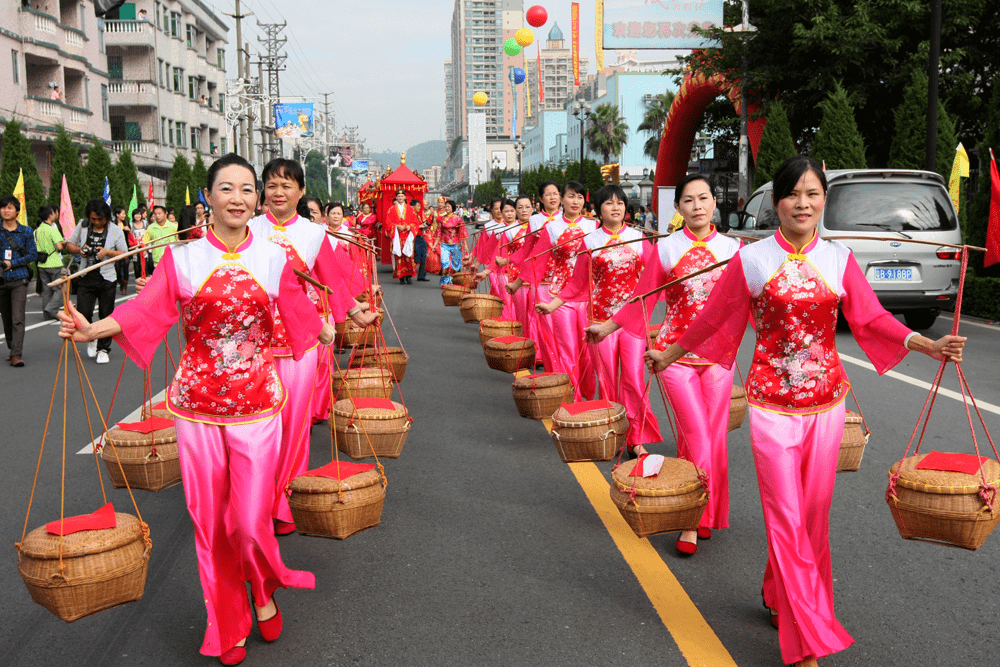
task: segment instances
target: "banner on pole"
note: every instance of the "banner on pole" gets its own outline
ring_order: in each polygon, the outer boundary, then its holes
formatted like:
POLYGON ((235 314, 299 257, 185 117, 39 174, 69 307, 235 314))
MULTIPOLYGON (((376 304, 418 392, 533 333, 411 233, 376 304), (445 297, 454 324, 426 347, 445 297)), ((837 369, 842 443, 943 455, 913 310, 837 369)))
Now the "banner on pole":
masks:
POLYGON ((693 49, 719 46, 718 42, 704 38, 693 31, 693 27, 706 29, 723 25, 723 0, 704 0, 700 2, 674 2, 666 0, 602 0, 604 7, 603 18, 599 17, 605 49, 621 50, 630 49, 693 49))
POLYGON ((291 138, 310 137, 314 136, 313 127, 314 111, 312 102, 307 103, 279 103, 274 105, 275 131, 275 136, 281 138, 291 138))
POLYGON ((572 43, 572 62, 575 86, 580 86, 580 28, 579 5, 578 1, 571 4, 572 43))

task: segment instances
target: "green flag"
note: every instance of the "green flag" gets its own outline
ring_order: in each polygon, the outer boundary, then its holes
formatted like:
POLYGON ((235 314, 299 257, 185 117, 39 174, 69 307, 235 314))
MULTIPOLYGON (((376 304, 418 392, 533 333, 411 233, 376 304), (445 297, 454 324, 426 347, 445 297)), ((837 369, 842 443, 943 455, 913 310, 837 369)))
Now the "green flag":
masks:
POLYGON ((133 195, 130 203, 128 207, 128 221, 130 225, 132 221, 132 216, 134 212, 138 207, 138 202, 136 188, 135 184, 133 190, 133 195))

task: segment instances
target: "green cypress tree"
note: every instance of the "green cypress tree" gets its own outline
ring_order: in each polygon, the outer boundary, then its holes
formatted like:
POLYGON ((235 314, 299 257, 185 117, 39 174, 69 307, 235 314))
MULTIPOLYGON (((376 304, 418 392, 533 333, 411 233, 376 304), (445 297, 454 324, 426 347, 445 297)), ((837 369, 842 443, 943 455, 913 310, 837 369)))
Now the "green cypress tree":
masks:
POLYGON ((31 226, 37 225, 37 212, 40 207, 46 204, 45 189, 37 170, 36 161, 30 147, 30 142, 21 132, 21 122, 10 120, 6 122, 2 138, 3 148, 0 154, 0 195, 12 194, 17 182, 19 174, 23 172, 27 220, 31 226))
MULTIPOLYGON (((87 182, 87 199, 102 198, 106 176, 111 190, 111 182, 115 177, 110 155, 102 141, 95 136, 92 136, 92 145, 88 152, 84 171, 87 182)), ((128 201, 115 200, 112 196, 112 205, 117 206, 127 206, 128 201)))
POLYGON ((207 188, 207 168, 203 161, 201 152, 196 150, 196 156, 191 169, 191 200, 194 205, 198 200, 198 192, 207 188))
POLYGON ((780 101, 776 100, 768 104, 767 117, 767 122, 763 131, 756 159, 754 185, 755 189, 770 181, 776 169, 784 160, 797 154, 792 137, 789 122, 784 107, 780 101))
POLYGON ((165 205, 168 208, 174 208, 178 216, 185 203, 187 189, 190 185, 191 181, 191 169, 187 159, 179 152, 176 156, 172 167, 167 189, 165 205))
MULTIPOLYGON (((903 99, 894 112, 895 128, 890 150, 888 167, 892 168, 913 169, 924 169, 926 165, 928 82, 926 74, 920 70, 915 70, 911 76, 911 82, 903 92, 903 99)), ((943 102, 939 100, 935 170, 947 180, 950 174, 958 141, 954 121, 946 111, 943 102)))
POLYGON ((120 205, 127 208, 135 191, 138 195, 138 204, 146 204, 145 191, 141 185, 138 176, 138 171, 132 159, 131 152, 127 149, 118 155, 118 160, 114 167, 114 177, 111 181, 111 194, 114 205, 120 205))
POLYGON ((810 154, 815 159, 826 164, 828 169, 844 169, 867 168, 863 138, 858 129, 854 114, 854 110, 843 87, 837 82, 833 91, 830 92, 827 99, 818 105, 824 113, 810 154))
POLYGON ((74 212, 74 218, 78 220, 82 218, 87 203, 89 190, 86 177, 83 171, 78 147, 72 145, 72 141, 64 127, 60 126, 53 146, 52 169, 48 200, 48 204, 58 207, 60 203, 62 178, 65 174, 74 212))

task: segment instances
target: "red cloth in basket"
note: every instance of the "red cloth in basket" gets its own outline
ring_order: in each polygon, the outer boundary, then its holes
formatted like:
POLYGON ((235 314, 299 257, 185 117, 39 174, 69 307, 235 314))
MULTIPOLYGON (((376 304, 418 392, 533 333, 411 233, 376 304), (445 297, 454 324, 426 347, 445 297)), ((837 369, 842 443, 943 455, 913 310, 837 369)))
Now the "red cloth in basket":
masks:
POLYGON ((171 418, 151 417, 138 422, 123 422, 116 424, 121 430, 148 434, 154 431, 169 428, 174 426, 174 420, 171 418))
POLYGON ((982 463, 986 461, 989 457, 977 457, 973 454, 955 453, 944 453, 933 451, 916 465, 916 469, 956 472, 974 475, 980 470, 982 463))
POLYGON ((601 399, 602 400, 587 401, 571 403, 564 403, 560 406, 570 414, 575 415, 588 411, 606 409, 611 409, 612 405, 609 401, 601 399))
POLYGON ((375 468, 375 464, 365 464, 348 461, 340 461, 336 460, 320 468, 306 472, 304 476, 317 477, 323 477, 342 481, 352 476, 371 470, 375 468))
POLYGON ((57 520, 46 524, 46 532, 53 535, 69 535, 80 531, 107 529, 116 527, 116 515, 112 503, 109 503, 91 514, 67 517, 61 521, 57 520))
POLYGON ((351 398, 353 404, 356 409, 373 408, 391 410, 395 409, 393 402, 389 399, 384 398, 362 397, 351 398))
POLYGON ((504 344, 509 344, 523 341, 528 339, 527 338, 515 336, 506 336, 502 337, 493 338, 492 340, 499 343, 504 344))

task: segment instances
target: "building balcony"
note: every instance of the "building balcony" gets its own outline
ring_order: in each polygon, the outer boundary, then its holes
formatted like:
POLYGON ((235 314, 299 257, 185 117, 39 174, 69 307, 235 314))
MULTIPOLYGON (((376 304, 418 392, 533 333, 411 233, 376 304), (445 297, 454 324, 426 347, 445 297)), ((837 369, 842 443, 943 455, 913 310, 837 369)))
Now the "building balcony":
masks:
POLYGON ((157 93, 157 86, 153 82, 145 81, 111 80, 108 85, 109 101, 109 106, 156 107, 158 98, 157 93))
POLYGON ((129 20, 105 20, 105 45, 132 45, 147 46, 152 49, 155 44, 155 27, 147 21, 129 20))
POLYGON ((112 151, 118 155, 128 149, 134 157, 144 158, 147 160, 158 158, 160 147, 157 141, 151 140, 112 140, 112 151))
POLYGON ((28 7, 21 7, 20 11, 24 13, 21 18, 21 29, 27 33, 31 40, 42 45, 53 46, 73 55, 81 55, 87 41, 85 34, 79 29, 60 23, 57 18, 28 7))
POLYGON ((81 131, 87 131, 93 114, 89 110, 68 105, 58 100, 54 100, 31 96, 26 97, 30 104, 30 116, 49 122, 53 125, 63 125, 72 130, 81 131))

